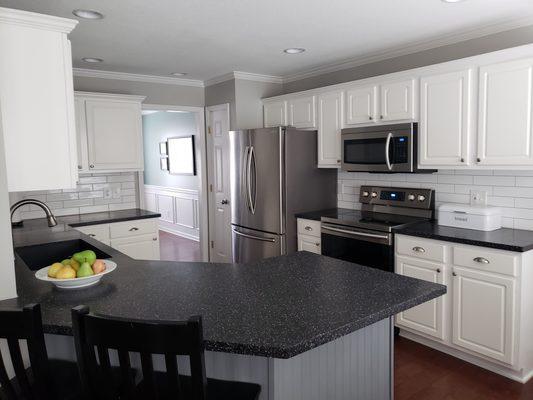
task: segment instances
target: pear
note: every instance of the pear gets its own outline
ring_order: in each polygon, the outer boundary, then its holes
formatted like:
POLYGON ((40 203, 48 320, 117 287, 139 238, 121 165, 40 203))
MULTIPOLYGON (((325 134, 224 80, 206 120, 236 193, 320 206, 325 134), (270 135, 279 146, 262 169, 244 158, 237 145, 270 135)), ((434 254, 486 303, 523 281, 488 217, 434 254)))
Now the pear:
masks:
POLYGON ((76 277, 76 272, 72 267, 68 266, 63 266, 57 273, 56 278, 59 279, 71 279, 76 277))
POLYGON ((86 277, 94 275, 94 271, 92 270, 91 265, 87 262, 83 262, 77 272, 77 277, 80 278, 86 277))
POLYGON ((65 259, 62 261, 61 262, 62 265, 71 265, 71 259, 69 258, 70 259, 65 259))
POLYGON ((78 271, 80 267, 80 263, 79 263, 75 260, 74 259, 70 259, 70 264, 69 264, 76 272, 78 271))
POLYGON ((58 273, 64 266, 62 263, 55 263, 51 265, 48 270, 48 276, 52 278, 56 278, 58 273))
POLYGON ((95 274, 98 274, 104 272, 106 268, 106 265, 104 261, 99 259, 98 259, 93 263, 92 268, 95 274))
POLYGON ((96 259, 96 255, 94 251, 90 250, 85 250, 81 252, 79 252, 74 254, 72 258, 76 261, 81 264, 85 262, 87 262, 91 265, 93 264, 96 259))

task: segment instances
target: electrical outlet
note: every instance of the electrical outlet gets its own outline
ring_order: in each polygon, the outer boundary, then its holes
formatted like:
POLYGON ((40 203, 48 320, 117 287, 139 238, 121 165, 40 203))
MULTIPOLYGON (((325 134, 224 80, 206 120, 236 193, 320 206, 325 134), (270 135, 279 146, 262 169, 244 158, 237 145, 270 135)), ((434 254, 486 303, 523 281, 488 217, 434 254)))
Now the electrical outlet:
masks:
POLYGON ((115 200, 116 199, 121 197, 121 184, 119 183, 115 183, 117 184, 111 184, 110 187, 112 192, 112 196, 115 200))
POLYGON ((111 187, 108 186, 103 189, 103 197, 106 199, 111 199, 112 197, 112 191, 111 187))
POLYGON ((470 195, 470 204, 473 206, 486 206, 487 204, 487 191, 475 190, 472 189, 470 195))

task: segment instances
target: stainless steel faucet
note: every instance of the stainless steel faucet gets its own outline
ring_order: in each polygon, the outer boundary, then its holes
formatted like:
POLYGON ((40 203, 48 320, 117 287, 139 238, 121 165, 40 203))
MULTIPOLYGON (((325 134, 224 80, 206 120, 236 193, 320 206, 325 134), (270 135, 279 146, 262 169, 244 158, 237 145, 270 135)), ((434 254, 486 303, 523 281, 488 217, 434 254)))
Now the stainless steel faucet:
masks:
POLYGON ((55 226, 58 224, 56 219, 51 210, 46 204, 41 201, 34 199, 24 199, 13 204, 10 208, 11 216, 11 220, 12 226, 22 226, 23 220, 17 223, 13 223, 13 216, 16 210, 21 207, 25 205, 30 204, 35 205, 40 207, 44 210, 48 222, 48 226, 51 227, 55 226))

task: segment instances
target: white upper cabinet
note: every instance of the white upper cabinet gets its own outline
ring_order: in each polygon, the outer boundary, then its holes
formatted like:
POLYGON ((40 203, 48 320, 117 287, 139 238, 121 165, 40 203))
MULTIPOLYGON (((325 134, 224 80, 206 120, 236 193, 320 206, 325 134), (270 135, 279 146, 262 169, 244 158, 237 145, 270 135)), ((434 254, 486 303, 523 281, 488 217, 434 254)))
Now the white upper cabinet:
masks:
POLYGON ((264 114, 264 127, 268 127, 287 126, 287 102, 283 100, 279 101, 265 103, 263 108, 264 114))
POLYGON ((380 84, 380 121, 389 121, 410 120, 415 119, 415 78, 403 81, 380 84))
POLYGON ((145 97, 77 92, 78 110, 77 117, 78 124, 81 128, 78 132, 78 137, 80 142, 79 151, 85 155, 85 148, 88 168, 82 163, 81 171, 118 171, 143 170, 141 103, 145 97))
POLYGON ((420 86, 420 114, 419 137, 419 166, 442 167, 469 165, 469 142, 471 133, 472 115, 472 69, 426 76, 421 79, 420 86))
POLYGON ((78 163, 77 168, 80 173, 85 173, 89 172, 88 154, 87 143, 87 130, 86 125, 85 106, 85 102, 82 98, 75 97, 75 111, 76 121, 77 143, 77 157, 78 163))
POLYGON ((345 121, 346 125, 368 124, 369 123, 376 120, 377 112, 377 100, 378 86, 374 85, 366 86, 346 90, 346 117, 345 121))
POLYGON ((484 66, 480 68, 479 87, 479 106, 477 162, 481 165, 502 166, 523 165, 533 165, 532 87, 533 58, 522 60, 484 66))
POLYGON ((288 108, 289 120, 288 125, 301 129, 310 128, 316 128, 316 96, 308 96, 306 97, 300 97, 292 99, 288 101, 288 108))
POLYGON ((48 190, 75 187, 77 179, 77 153, 74 108, 71 47, 67 35, 76 25, 78 21, 4 8, 0 8, 0 86, 1 120, 6 152, 8 191, 48 190))
POLYGON ((335 92, 325 93, 318 96, 318 166, 328 168, 339 168, 341 161, 341 134, 343 115, 343 91, 337 91, 335 92))

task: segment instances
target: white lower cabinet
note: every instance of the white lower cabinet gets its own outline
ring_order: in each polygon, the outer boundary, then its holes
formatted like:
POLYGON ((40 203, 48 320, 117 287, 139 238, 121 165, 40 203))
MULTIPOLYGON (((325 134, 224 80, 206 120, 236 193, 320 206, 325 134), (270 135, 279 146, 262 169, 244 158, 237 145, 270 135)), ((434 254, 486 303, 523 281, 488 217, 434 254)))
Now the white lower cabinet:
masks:
POLYGON ((109 246, 114 248, 128 256, 135 259, 152 260, 160 260, 160 254, 158 220, 156 219, 131 220, 130 221, 95 225, 75 228, 79 231, 109 246))
POLYGON ((321 222, 319 221, 297 218, 297 235, 298 251, 306 251, 318 254, 321 254, 321 222))
POLYGON ((531 267, 533 260, 533 251, 520 253, 401 235, 396 235, 395 271, 399 274, 446 285, 448 294, 396 315, 396 324, 406 336, 516 380, 524 382, 533 374, 533 323, 531 316, 533 312, 533 297, 532 293, 533 273, 531 267), (410 248, 442 249, 441 263, 427 260, 426 252, 408 252, 410 248))
POLYGON ((303 235, 299 234, 298 237, 298 251, 306 251, 318 254, 321 254, 321 244, 320 239, 312 236, 303 235))
MULTIPOLYGON (((397 315, 396 320, 396 325, 407 327, 419 331, 436 338, 442 340, 444 339, 444 301, 442 297, 435 299, 410 309, 397 315)), ((445 279, 445 265, 434 263, 422 260, 416 260, 404 257, 397 257, 396 262, 396 271, 398 274, 415 278, 435 283, 446 284, 445 279)))

